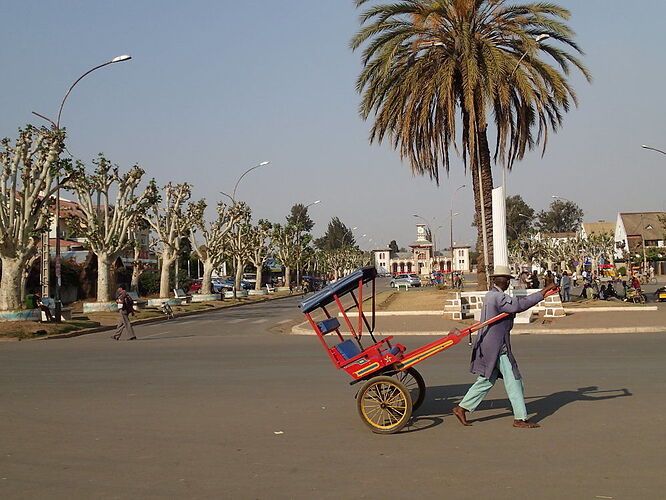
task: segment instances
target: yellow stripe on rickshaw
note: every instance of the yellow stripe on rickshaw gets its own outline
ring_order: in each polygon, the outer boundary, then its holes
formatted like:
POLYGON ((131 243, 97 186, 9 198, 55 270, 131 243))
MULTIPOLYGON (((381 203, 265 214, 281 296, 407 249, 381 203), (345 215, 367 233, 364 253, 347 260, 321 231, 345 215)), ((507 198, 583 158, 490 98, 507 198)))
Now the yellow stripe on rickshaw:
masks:
POLYGON ((428 350, 404 359, 400 362, 396 364, 396 367, 401 370, 409 367, 445 349, 455 343, 451 340, 443 343, 428 350))
POLYGON ((365 374, 372 371, 377 368, 379 367, 379 363, 374 363, 354 373, 357 377, 363 376, 365 374))

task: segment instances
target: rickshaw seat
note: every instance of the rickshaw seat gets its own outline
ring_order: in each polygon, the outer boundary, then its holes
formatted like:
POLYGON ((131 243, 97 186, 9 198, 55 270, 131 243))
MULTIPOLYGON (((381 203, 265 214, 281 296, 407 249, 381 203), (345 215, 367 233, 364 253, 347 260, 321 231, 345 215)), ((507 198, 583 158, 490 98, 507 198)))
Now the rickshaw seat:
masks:
POLYGON ((321 332, 322 335, 329 333, 341 327, 338 318, 332 317, 317 323, 317 326, 321 332))
POLYGON ((360 348, 357 343, 356 344, 352 338, 335 345, 335 348, 345 360, 351 359, 357 356, 362 352, 360 348))

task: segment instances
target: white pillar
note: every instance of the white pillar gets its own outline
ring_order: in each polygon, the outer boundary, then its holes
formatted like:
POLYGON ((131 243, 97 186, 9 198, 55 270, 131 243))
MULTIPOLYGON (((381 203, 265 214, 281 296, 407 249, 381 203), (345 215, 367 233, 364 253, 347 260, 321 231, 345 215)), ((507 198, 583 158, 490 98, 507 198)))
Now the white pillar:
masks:
POLYGON ((492 194, 493 226, 493 238, 494 266, 509 266, 506 224, 506 199, 504 187, 501 186, 493 189, 492 194))

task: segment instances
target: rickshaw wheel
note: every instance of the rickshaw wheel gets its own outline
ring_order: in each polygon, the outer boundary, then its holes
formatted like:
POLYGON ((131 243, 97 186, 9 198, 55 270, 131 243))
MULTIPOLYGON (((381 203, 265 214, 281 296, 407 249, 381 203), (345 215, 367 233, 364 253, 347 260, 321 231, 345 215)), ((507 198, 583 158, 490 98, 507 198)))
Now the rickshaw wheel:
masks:
POLYGON ((364 383, 357 396, 357 409, 362 420, 373 432, 381 434, 391 434, 399 431, 408 423, 412 413, 412 400, 408 388, 394 377, 384 376, 376 376, 364 383))
POLYGON ((395 377, 400 382, 406 386, 410 394, 412 401, 412 410, 415 411, 421 406, 424 400, 426 391, 426 386, 423 377, 415 368, 411 367, 404 370, 390 373, 390 376, 395 377))

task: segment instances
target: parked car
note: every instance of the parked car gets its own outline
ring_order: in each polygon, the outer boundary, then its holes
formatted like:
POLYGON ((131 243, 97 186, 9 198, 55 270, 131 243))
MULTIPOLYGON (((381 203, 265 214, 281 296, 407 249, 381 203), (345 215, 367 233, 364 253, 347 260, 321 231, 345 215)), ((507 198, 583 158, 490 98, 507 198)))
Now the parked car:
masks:
MULTIPOLYGON (((213 293, 220 293, 229 290, 233 290, 233 282, 230 283, 224 280, 214 279, 212 281, 212 289, 213 293)), ((200 293, 202 286, 202 279, 196 279, 192 285, 188 289, 190 293, 200 293)))
POLYGON ((413 287, 421 287, 421 281, 418 275, 413 273, 403 273, 395 276, 390 282, 390 287, 395 287, 401 284, 407 284, 413 287))

